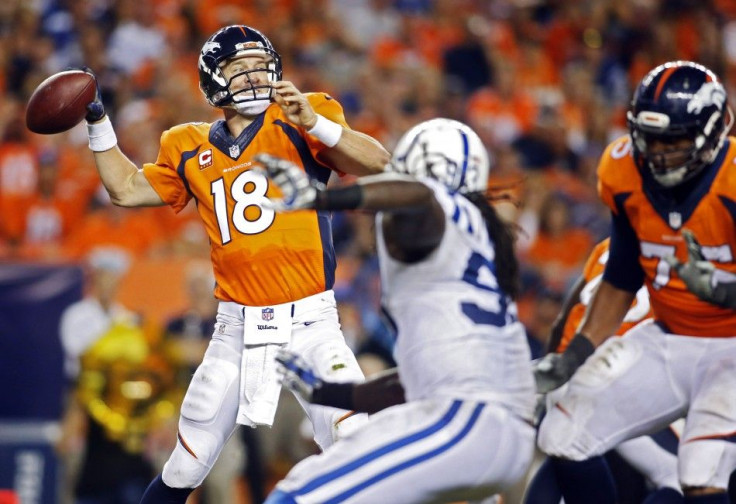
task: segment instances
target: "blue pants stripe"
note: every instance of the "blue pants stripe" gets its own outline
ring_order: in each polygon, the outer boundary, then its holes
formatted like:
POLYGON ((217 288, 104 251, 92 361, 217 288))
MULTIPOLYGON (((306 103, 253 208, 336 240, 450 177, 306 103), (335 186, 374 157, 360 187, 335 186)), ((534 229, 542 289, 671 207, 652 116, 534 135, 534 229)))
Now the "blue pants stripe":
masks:
POLYGON ((449 424, 457 413, 461 405, 461 401, 456 400, 445 415, 436 423, 421 431, 388 444, 369 453, 341 467, 314 479, 306 484, 301 488, 293 492, 293 495, 303 495, 311 492, 329 482, 345 475, 378 458, 421 440, 439 431, 449 424))
POLYGON ((406 461, 392 468, 386 470, 351 488, 331 499, 325 502, 325 504, 335 504, 340 503, 368 487, 403 470, 407 469, 432 458, 446 451, 459 442, 472 428, 485 405, 480 403, 475 409, 464 428, 452 439, 443 445, 427 453, 406 461))

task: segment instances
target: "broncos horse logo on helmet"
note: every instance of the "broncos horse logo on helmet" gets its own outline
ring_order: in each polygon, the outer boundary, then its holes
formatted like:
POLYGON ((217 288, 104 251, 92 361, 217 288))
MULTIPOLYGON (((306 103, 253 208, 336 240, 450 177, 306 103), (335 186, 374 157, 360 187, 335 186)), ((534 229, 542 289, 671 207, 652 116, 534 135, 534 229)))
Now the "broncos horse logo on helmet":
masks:
POLYGON ((271 83, 281 80, 282 72, 281 59, 268 38, 256 29, 243 25, 232 25, 221 29, 215 33, 206 41, 201 50, 198 62, 200 88, 209 103, 216 107, 233 107, 242 112, 253 112, 254 102, 259 102, 256 108, 265 110, 270 102, 272 90, 271 83), (221 69, 230 58, 263 53, 266 62, 262 68, 251 69, 240 72, 227 79, 221 69), (266 72, 269 83, 261 85, 251 85, 249 88, 233 92, 229 86, 235 78, 245 74, 250 82, 249 75, 254 72, 266 72))
POLYGON ((627 115, 628 127, 632 138, 636 162, 640 169, 649 169, 654 179, 663 187, 674 187, 692 178, 714 161, 733 122, 733 114, 727 103, 726 91, 716 75, 704 66, 688 61, 674 61, 658 66, 646 75, 637 88, 627 115), (682 139, 690 140, 690 145, 685 148, 674 146, 663 151, 652 152, 651 143, 657 141, 667 144, 672 144, 682 139), (671 159, 679 160, 673 164, 671 159))
POLYGON ((454 192, 466 193, 473 192, 484 192, 487 188, 490 163, 488 153, 479 137, 469 126, 451 119, 439 118, 419 123, 402 136, 395 149, 390 165, 391 169, 397 172, 409 174, 416 177, 430 177, 438 180, 454 192))

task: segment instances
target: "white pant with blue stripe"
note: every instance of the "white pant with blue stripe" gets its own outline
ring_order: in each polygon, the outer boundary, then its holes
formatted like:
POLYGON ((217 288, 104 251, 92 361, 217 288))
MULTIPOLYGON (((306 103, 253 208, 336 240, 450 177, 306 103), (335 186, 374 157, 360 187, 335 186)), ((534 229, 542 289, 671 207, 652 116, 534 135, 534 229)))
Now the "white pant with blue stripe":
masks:
POLYGON ((481 402, 436 398, 407 403, 389 408, 372 416, 367 424, 351 435, 339 441, 321 454, 310 457, 297 464, 277 486, 278 499, 274 494, 267 502, 297 502, 301 504, 362 503, 425 503, 477 499, 499 492, 523 476, 531 460, 535 434, 531 426, 500 405, 481 402))

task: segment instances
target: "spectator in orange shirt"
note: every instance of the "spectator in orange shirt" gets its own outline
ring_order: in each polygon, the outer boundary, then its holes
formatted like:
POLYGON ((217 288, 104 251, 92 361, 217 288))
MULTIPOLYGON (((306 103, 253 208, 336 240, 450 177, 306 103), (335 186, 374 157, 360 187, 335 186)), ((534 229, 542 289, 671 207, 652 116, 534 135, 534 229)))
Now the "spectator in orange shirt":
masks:
POLYGON ((35 151, 27 140, 27 134, 21 118, 21 108, 19 102, 9 102, 8 109, 1 111, 8 114, 9 120, 5 125, 4 131, 0 128, 0 180, 0 235, 12 248, 18 245, 22 239, 28 210, 35 196, 38 186, 38 163, 35 151))
POLYGON ((504 58, 499 58, 494 62, 495 80, 494 86, 481 88, 470 97, 467 104, 467 115, 472 127, 479 130, 479 134, 487 141, 492 141, 491 147, 511 143, 525 133, 531 130, 534 121, 537 116, 537 106, 533 98, 517 85, 516 76, 516 69, 514 63, 504 58))
POLYGON ((557 194, 551 193, 542 205, 540 212, 539 232, 527 253, 527 261, 540 272, 546 283, 556 289, 563 289, 571 278, 578 274, 593 244, 593 240, 586 230, 571 228, 569 210, 565 201, 557 194))
POLYGON ((65 244, 66 253, 72 258, 81 258, 99 246, 116 246, 124 250, 133 258, 147 254, 153 246, 167 235, 166 230, 160 227, 159 220, 155 216, 162 209, 148 209, 136 211, 127 211, 110 203, 106 202, 101 208, 87 215, 78 227, 73 230, 65 244))

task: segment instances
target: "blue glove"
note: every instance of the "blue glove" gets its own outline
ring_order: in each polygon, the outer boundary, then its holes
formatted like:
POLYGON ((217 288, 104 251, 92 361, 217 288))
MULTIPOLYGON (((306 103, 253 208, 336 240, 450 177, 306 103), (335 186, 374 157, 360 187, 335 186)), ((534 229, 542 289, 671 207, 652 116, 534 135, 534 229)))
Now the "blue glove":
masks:
POLYGON ((320 389, 324 383, 314 372, 298 354, 285 349, 280 349, 276 356, 278 371, 281 376, 282 382, 287 388, 308 402, 313 402, 314 394, 315 390, 320 389))
POLYGON ((92 123, 97 122, 104 118, 105 112, 101 96, 101 93, 99 83, 93 71, 88 67, 85 66, 80 69, 91 75, 95 82, 96 88, 96 92, 95 99, 86 106, 87 112, 85 118, 88 123, 92 123))

